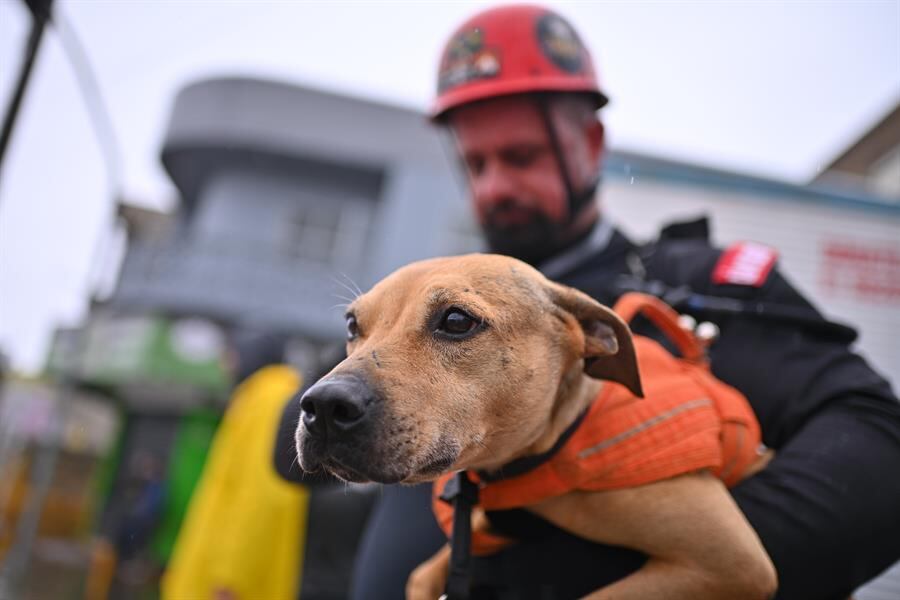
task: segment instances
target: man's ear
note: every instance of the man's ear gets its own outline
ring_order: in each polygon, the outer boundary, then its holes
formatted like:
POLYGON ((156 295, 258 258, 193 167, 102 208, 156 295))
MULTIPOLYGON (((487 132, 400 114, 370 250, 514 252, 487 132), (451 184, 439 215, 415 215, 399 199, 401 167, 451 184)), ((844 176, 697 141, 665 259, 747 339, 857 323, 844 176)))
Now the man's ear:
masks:
POLYGON ((637 396, 643 397, 642 386, 631 332, 626 323, 614 312, 580 291, 551 282, 551 298, 561 308, 573 316, 578 322, 584 334, 584 346, 583 355, 586 373, 594 378, 614 381, 620 383, 637 396))

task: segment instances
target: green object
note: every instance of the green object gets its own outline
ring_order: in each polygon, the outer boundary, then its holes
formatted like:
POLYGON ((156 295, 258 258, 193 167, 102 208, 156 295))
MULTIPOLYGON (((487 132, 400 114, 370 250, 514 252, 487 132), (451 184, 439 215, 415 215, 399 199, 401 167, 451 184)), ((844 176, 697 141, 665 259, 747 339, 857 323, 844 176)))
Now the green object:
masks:
POLYGON ((103 455, 92 483, 94 491, 93 497, 97 499, 92 516, 93 524, 92 530, 97 530, 112 491, 118 469, 121 462, 127 428, 126 423, 126 414, 119 406, 117 411, 119 424, 115 442, 103 455))
POLYGON ((163 514, 151 544, 151 548, 156 557, 165 564, 168 560, 196 485, 202 473, 211 444, 221 418, 217 412, 209 409, 198 409, 185 415, 181 420, 169 460, 165 485, 165 497, 163 514))
POLYGON ((230 378, 223 365, 226 348, 224 331, 213 322, 199 318, 175 319, 152 315, 126 316, 101 314, 94 315, 83 329, 58 330, 53 341, 46 369, 50 375, 69 375, 81 383, 119 392, 127 400, 135 390, 142 390, 141 403, 153 398, 186 408, 208 398, 225 398, 230 386, 230 378))

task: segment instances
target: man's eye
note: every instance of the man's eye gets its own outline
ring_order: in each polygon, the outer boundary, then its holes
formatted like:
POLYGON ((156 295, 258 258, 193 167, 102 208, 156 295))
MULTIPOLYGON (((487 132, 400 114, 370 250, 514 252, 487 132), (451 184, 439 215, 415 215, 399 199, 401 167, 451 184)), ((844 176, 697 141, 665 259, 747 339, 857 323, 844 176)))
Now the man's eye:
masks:
POLYGON ((455 337, 460 337, 473 332, 480 324, 476 319, 459 309, 451 308, 444 314, 436 331, 455 337))
POLYGON ((539 148, 528 147, 513 150, 506 152, 504 156, 505 161, 510 165, 517 168, 526 168, 532 165, 537 160, 541 153, 539 148))
POLYGON ((471 176, 476 176, 481 174, 484 170, 485 162, 483 158, 479 157, 471 156, 473 157, 466 157, 464 163, 466 169, 471 176))
POLYGON ((359 334, 359 327, 355 316, 351 314, 346 316, 346 336, 348 341, 351 341, 357 338, 359 334))

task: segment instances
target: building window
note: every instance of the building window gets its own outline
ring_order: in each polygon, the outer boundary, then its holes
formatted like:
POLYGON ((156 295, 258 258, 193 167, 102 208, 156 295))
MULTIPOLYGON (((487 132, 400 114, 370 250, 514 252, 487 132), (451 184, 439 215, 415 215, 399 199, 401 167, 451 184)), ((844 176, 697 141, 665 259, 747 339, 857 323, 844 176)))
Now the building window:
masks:
POLYGON ((354 270, 361 266, 365 248, 370 236, 372 202, 365 199, 343 198, 332 198, 320 198, 316 201, 305 198, 291 211, 286 223, 284 246, 291 257, 298 260, 320 263, 339 269, 354 270))

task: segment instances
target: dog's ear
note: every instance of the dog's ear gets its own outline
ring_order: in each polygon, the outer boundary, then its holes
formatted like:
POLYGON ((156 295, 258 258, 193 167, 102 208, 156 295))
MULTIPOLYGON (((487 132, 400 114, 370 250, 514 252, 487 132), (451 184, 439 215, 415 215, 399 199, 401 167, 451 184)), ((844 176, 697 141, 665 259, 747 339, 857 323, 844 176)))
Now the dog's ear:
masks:
POLYGON ((584 352, 585 372, 595 378, 615 381, 623 385, 637 396, 643 397, 642 386, 631 333, 627 324, 614 312, 587 295, 573 288, 550 282, 551 298, 561 308, 572 315, 579 323, 584 335, 584 352))

